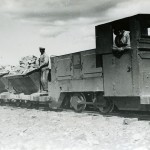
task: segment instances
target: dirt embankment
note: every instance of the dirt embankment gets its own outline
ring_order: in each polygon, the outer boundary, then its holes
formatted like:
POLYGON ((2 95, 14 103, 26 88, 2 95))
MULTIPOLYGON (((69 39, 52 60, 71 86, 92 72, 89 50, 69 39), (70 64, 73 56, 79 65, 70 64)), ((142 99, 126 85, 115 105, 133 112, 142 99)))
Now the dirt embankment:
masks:
POLYGON ((86 113, 80 114, 72 112, 56 112, 36 110, 20 109, 8 107, 2 106, 4 107, 0 107, 0 115, 1 113, 0 122, 0 150, 63 150, 124 150, 146 150, 150 149, 150 125, 148 121, 134 121, 127 125, 123 124, 124 118, 114 117, 104 117, 101 115, 90 115, 86 113))

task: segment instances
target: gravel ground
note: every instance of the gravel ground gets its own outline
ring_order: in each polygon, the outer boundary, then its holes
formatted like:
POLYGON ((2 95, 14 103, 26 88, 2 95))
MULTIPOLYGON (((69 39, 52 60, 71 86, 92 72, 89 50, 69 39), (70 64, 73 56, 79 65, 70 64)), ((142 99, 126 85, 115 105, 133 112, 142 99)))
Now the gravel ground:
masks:
POLYGON ((123 124, 125 118, 117 117, 105 117, 101 115, 91 115, 87 113, 83 113, 79 114, 74 112, 59 112, 47 111, 23 109, 14 108, 12 107, 0 106, 0 115, 1 113, 0 122, 0 150, 150 150, 150 125, 148 121, 134 121, 127 125, 123 124))

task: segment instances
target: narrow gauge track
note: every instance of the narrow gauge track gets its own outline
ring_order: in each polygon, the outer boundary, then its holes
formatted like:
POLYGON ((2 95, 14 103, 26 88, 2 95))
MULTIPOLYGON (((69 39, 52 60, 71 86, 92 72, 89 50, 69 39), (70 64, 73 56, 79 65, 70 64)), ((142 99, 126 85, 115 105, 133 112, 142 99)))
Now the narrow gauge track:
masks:
POLYGON ((126 118, 138 118, 136 119, 141 120, 150 121, 150 112, 146 112, 134 111, 115 111, 117 112, 108 113, 110 114, 106 114, 103 116, 109 117, 116 116, 126 118))
MULTIPOLYGON (((90 111, 86 110, 82 112, 82 114, 86 114, 91 116, 95 116, 102 115, 105 117, 113 117, 113 116, 125 118, 138 118, 136 119, 141 120, 150 121, 150 112, 140 112, 136 111, 138 112, 132 111, 121 111, 117 110, 111 113, 107 114, 101 114, 97 111, 90 111)), ((74 111, 72 110, 66 109, 62 109, 64 110, 68 112, 74 111)))
MULTIPOLYGON (((107 114, 100 114, 98 111, 94 110, 86 110, 80 113, 77 114, 83 114, 83 116, 86 115, 92 116, 96 116, 103 115, 105 117, 113 117, 113 116, 125 118, 137 118, 137 120, 150 121, 150 112, 145 112, 147 111, 142 112, 136 111, 122 111, 116 110, 111 113, 107 114)), ((4 103, 0 105, 1 106, 6 106, 11 107, 17 109, 36 109, 42 111, 54 111, 59 112, 64 111, 70 113, 68 112, 72 112, 75 110, 71 109, 53 109, 53 110, 48 107, 48 105, 44 104, 46 105, 37 105, 39 106, 34 105, 33 107, 29 108, 28 108, 24 105, 17 107, 15 104, 11 103, 4 103)))

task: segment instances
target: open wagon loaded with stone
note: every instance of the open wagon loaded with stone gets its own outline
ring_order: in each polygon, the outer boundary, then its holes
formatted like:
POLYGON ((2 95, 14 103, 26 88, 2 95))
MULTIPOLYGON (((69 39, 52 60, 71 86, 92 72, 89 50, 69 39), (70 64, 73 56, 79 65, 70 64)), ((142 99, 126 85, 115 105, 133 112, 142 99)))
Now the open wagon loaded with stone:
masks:
POLYGON ((0 78, 0 87, 2 87, 2 86, 7 89, 5 93, 3 90, 0 95, 1 103, 15 103, 17 107, 18 106, 24 105, 28 107, 31 107, 40 103, 40 98, 39 100, 40 94, 41 85, 40 82, 40 70, 37 68, 39 67, 38 58, 34 56, 29 56, 22 58, 20 62, 20 65, 16 67, 10 67, 12 68, 8 70, 4 70, 8 73, 3 74, 3 78, 0 78))

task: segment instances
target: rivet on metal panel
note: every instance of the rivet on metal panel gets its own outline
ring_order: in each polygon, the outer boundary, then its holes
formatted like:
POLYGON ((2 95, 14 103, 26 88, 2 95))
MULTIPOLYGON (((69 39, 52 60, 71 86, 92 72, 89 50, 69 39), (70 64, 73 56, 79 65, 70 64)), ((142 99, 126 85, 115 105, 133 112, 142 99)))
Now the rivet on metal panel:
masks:
POLYGON ((131 72, 131 66, 127 66, 127 72, 131 72))

